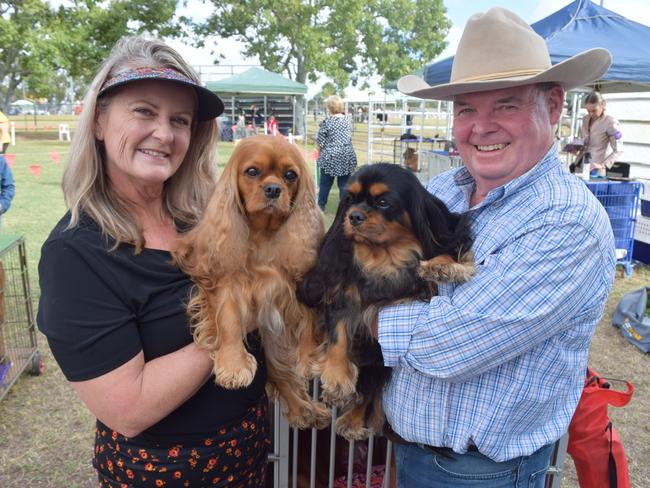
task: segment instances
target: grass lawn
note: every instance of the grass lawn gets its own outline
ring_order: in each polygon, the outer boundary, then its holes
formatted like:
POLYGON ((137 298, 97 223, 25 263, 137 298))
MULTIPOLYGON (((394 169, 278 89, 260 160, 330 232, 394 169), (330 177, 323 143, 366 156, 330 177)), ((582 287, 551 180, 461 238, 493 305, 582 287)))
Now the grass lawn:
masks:
MULTIPOLYGON (((0 403, 0 488, 95 487, 97 483, 90 463, 93 443, 93 419, 66 382, 54 361, 43 336, 38 334, 39 347, 46 364, 45 374, 35 377, 23 375, 0 403)), ((607 376, 628 379, 634 383, 636 390, 633 400, 627 407, 610 409, 610 415, 621 437, 629 459, 632 486, 638 488, 650 486, 650 381, 650 355, 645 355, 627 343, 611 325, 611 315, 617 303, 625 292, 644 286, 650 282, 650 269, 638 266, 630 279, 618 274, 614 290, 607 303, 604 316, 594 338, 590 354, 590 363, 595 370, 607 376)), ((3 234, 18 234, 26 237, 28 265, 35 307, 39 296, 37 269, 41 246, 52 228, 65 212, 60 183, 69 144, 55 141, 54 132, 28 131, 9 152, 17 155, 13 169, 17 190, 12 207, 2 220, 3 234), (40 176, 35 176, 30 170, 30 165, 40 165, 40 176), (54 161, 53 154, 58 152, 60 165, 54 161)), ((361 163, 367 150, 367 132, 362 126, 355 135, 355 145, 361 163)), ((569 459, 562 487, 577 488, 577 480, 569 459)), ((233 147, 232 143, 219 143, 219 162, 224 165, 233 147)), ((333 188, 326 215, 330 223, 338 201, 337 189, 333 188)), ((313 150, 313 145, 308 144, 307 155, 313 150)))

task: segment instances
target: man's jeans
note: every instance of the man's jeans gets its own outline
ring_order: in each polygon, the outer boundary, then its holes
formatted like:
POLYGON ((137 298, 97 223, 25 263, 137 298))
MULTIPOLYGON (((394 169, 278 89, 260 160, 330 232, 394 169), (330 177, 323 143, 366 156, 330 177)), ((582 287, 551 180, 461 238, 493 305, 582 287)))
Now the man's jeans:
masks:
POLYGON ((448 458, 416 444, 394 444, 395 459, 397 468, 397 488, 450 488, 454 487, 517 488, 543 488, 554 444, 545 446, 529 456, 524 456, 498 463, 475 451, 468 451, 465 455, 457 454, 449 449, 445 449, 445 454, 450 453, 448 458))

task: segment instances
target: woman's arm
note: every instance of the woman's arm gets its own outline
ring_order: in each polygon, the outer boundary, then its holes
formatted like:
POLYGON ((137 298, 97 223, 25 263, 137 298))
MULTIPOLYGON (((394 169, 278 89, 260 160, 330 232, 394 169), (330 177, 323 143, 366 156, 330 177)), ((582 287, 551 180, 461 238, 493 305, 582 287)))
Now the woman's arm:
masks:
POLYGON ((101 376, 85 381, 70 383, 83 402, 98 419, 111 428, 128 437, 133 437, 163 419, 197 392, 200 387, 210 378, 213 364, 208 352, 191 343, 179 350, 145 363, 142 351, 121 366, 101 376))

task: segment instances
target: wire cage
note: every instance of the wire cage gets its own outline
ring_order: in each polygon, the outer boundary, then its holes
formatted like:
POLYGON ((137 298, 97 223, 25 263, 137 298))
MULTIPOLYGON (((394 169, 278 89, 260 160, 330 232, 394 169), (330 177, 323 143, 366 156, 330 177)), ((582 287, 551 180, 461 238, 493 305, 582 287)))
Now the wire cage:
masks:
MULTIPOLYGON (((273 434, 272 451, 269 455, 269 463, 273 464, 269 481, 266 486, 276 488, 396 488, 396 469, 394 459, 392 442, 381 435, 371 435, 369 439, 362 441, 348 441, 336 434, 332 427, 337 421, 337 409, 333 407, 330 427, 320 430, 313 429, 301 430, 290 428, 282 413, 279 403, 274 403, 273 415, 271 425, 273 434)), ((568 434, 564 434, 554 445, 549 468, 545 480, 544 488, 559 488, 563 477, 568 439, 568 434)), ((313 399, 319 398, 319 380, 314 378, 312 392, 313 399)))
POLYGON ((624 267, 626 276, 631 276, 633 267, 632 259, 633 254, 635 227, 640 199, 643 188, 643 184, 639 182, 608 182, 588 182, 587 186, 604 207, 608 215, 614 233, 617 263, 624 267))
POLYGON ((37 340, 30 284, 28 272, 25 242, 23 237, 8 236, 0 236, 0 401, 4 397, 23 371, 27 370, 34 375, 42 374, 44 366, 37 345, 37 340))

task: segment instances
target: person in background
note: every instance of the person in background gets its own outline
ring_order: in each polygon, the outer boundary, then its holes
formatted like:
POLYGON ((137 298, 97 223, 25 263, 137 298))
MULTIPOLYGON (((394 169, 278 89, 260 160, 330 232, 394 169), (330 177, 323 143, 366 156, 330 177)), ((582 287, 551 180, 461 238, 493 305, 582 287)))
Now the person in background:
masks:
POLYGON ((622 136, 618 120, 611 115, 605 113, 606 101, 599 92, 594 91, 585 96, 584 102, 587 113, 582 119, 581 134, 584 144, 581 154, 588 155, 586 161, 590 163, 590 177, 605 177, 607 169, 612 167, 622 153, 622 136))
POLYGON ((4 155, 0 154, 0 231, 1 233, 2 221, 2 217, 9 209, 15 194, 15 186, 12 171, 4 155))
POLYGON ((262 123, 262 115, 256 105, 252 104, 250 108, 250 114, 251 112, 250 118, 251 122, 250 123, 252 127, 253 131, 253 135, 258 134, 259 127, 262 123))
POLYGON ((267 128, 268 134, 273 136, 277 136, 281 133, 279 133, 279 128, 278 123, 275 112, 271 112, 271 114, 267 123, 267 128))
POLYGON ((142 487, 177 486, 199 487, 264 486, 269 446, 265 362, 257 332, 249 330, 247 345, 259 364, 255 378, 247 389, 227 390, 215 385, 211 354, 194 343, 186 309, 192 282, 172 261, 170 249, 179 232, 196 225, 214 187, 215 149, 217 134, 216 118, 223 112, 223 103, 215 94, 202 87, 197 75, 178 53, 159 40, 134 37, 120 40, 96 75, 87 94, 63 178, 63 191, 68 210, 43 245, 39 269, 41 294, 37 322, 69 383, 97 419, 93 462, 101 487, 137 486, 142 487))
POLYGON ((322 121, 316 138, 319 155, 317 162, 320 173, 320 179, 318 197, 318 204, 321 209, 325 210, 330 190, 336 177, 339 190, 339 199, 343 196, 344 190, 349 177, 356 167, 357 160, 352 141, 352 128, 350 118, 344 114, 344 104, 342 99, 336 95, 332 95, 325 100, 328 116, 322 121))
POLYGON ((406 134, 410 135, 412 134, 412 130, 413 114, 411 113, 411 109, 409 106, 407 109, 407 113, 405 116, 406 134))
POLYGON ((0 154, 5 154, 11 141, 10 128, 9 120, 5 114, 0 110, 0 154))
POLYGON ((566 90, 598 80, 608 69, 612 58, 606 49, 591 49, 552 66, 545 41, 527 23, 507 9, 494 8, 469 18, 455 55, 449 83, 431 86, 415 75, 402 78, 397 87, 407 95, 425 99, 452 100, 454 109, 453 135, 464 165, 432 178, 427 188, 454 212, 463 213, 471 224, 476 273, 467 283, 439 283, 438 294, 429 301, 415 301, 383 308, 379 313, 378 334, 386 366, 394 368, 383 398, 387 420, 394 433, 398 488, 499 487, 543 487, 554 444, 566 432, 582 392, 590 343, 612 286, 616 265, 613 234, 606 211, 581 180, 568 173, 554 145, 554 127, 560 120, 566 90))

